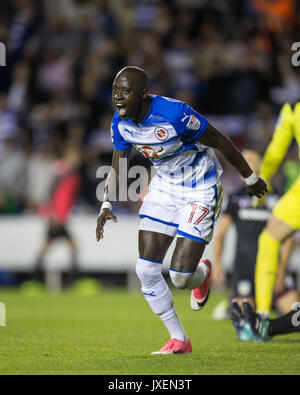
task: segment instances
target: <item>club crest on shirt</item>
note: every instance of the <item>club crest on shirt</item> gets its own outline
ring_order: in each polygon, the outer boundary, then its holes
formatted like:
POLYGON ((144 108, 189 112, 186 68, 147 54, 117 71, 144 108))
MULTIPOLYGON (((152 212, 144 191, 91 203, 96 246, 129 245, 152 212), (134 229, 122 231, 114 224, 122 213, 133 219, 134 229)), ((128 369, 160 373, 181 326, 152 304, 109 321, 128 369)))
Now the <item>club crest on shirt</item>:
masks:
POLYGON ((151 160, 153 160, 158 159, 159 153, 161 153, 163 151, 163 147, 159 146, 157 147, 153 147, 148 145, 144 145, 136 148, 147 158, 151 160))
POLYGON ((155 129, 154 133, 157 139, 161 141, 165 141, 169 137, 169 133, 168 130, 165 129, 161 127, 159 127, 155 129))

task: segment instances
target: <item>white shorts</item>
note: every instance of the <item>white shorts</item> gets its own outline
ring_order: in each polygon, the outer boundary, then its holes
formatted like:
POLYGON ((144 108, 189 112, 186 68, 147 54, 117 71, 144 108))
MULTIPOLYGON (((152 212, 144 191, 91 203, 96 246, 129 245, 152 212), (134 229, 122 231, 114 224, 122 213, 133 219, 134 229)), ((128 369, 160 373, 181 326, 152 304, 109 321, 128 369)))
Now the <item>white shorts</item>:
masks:
POLYGON ((192 192, 190 197, 178 198, 174 195, 163 196, 164 192, 160 190, 160 199, 157 199, 157 194, 151 190, 146 196, 139 213, 141 220, 139 230, 155 232, 165 234, 174 237, 185 237, 201 243, 209 244, 213 236, 214 226, 219 215, 223 196, 222 184, 218 184, 204 191, 197 192, 197 197, 192 192))

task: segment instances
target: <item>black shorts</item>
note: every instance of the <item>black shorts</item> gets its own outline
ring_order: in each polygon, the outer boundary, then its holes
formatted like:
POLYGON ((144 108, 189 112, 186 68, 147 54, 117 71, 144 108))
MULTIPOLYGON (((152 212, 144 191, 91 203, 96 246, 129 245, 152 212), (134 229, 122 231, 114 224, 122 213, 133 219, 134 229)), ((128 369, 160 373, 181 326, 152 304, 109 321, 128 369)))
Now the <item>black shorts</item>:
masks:
POLYGON ((64 225, 59 224, 52 222, 50 222, 48 227, 47 236, 48 240, 52 241, 53 240, 61 238, 64 238, 70 240, 71 238, 67 230, 64 225))
POLYGON ((232 279, 233 283, 233 291, 235 296, 242 297, 250 297, 255 295, 255 267, 256 263, 255 259, 247 261, 239 262, 235 261, 234 268, 232 279))

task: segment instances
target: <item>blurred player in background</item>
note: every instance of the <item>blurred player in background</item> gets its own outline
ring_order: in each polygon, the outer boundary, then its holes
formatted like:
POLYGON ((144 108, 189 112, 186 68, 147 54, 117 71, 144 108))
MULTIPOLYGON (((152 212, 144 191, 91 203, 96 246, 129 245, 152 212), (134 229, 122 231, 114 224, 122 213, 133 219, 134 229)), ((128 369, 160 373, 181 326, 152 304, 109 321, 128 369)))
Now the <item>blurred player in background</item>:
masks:
MULTIPOLYGON (((235 261, 233 271, 232 286, 234 299, 242 306, 242 301, 247 300, 254 308, 255 304, 255 291, 254 282, 257 251, 257 243, 259 236, 263 230, 270 216, 272 211, 279 199, 278 195, 268 195, 260 207, 253 207, 253 200, 243 189, 229 196, 227 204, 220 218, 219 223, 214 242, 214 247, 215 259, 213 273, 213 281, 218 286, 224 286, 226 274, 222 266, 222 257, 225 238, 229 229, 233 223, 236 227, 237 239, 235 261)), ((291 276, 286 277, 289 260, 293 245, 293 238, 289 238, 284 244, 281 252, 280 267, 275 288, 274 299, 274 307, 279 314, 284 314, 290 311, 292 305, 299 300, 299 296, 295 282, 291 276)), ((256 150, 245 150, 243 154, 246 160, 255 173, 259 174, 261 166, 261 156, 256 150)))
POLYGON ((266 192, 266 184, 254 174, 251 168, 230 140, 209 124, 207 120, 184 102, 148 94, 149 79, 144 70, 136 67, 127 67, 118 73, 113 84, 112 97, 117 110, 113 119, 111 132, 114 146, 112 170, 108 176, 104 200, 97 223, 96 235, 98 242, 103 238, 104 226, 107 220, 118 221, 112 212, 112 205, 115 181, 119 186, 119 176, 116 181, 113 174, 119 175, 120 160, 126 158, 131 147, 135 146, 144 156, 152 161, 157 172, 150 185, 149 191, 140 210, 139 254, 136 271, 142 285, 142 291, 153 312, 159 316, 169 331, 171 338, 164 347, 153 354, 165 354, 188 353, 192 351, 191 343, 178 317, 170 291, 162 275, 162 263, 174 237, 178 236, 169 274, 173 284, 178 288, 191 290, 191 307, 195 310, 201 310, 207 302, 210 288, 211 264, 208 260, 201 260, 205 247, 212 239, 215 222, 218 216, 222 199, 222 188, 220 181, 222 169, 212 148, 217 148, 246 181, 248 193, 260 197, 266 192))
MULTIPOLYGON (((280 246, 289 238, 293 236, 300 227, 300 175, 295 182, 279 201, 272 213, 272 215, 259 238, 258 253, 257 258, 255 280, 256 304, 256 308, 262 322, 267 321, 272 305, 273 293, 277 275, 279 260, 279 254, 280 246)), ((283 107, 271 142, 264 157, 260 175, 269 183, 272 177, 277 171, 285 156, 294 138, 300 147, 300 102, 293 107, 287 102, 283 107)))
POLYGON ((49 218, 48 228, 46 238, 39 254, 35 268, 35 271, 38 277, 42 274, 44 259, 50 248, 55 241, 59 239, 64 239, 68 244, 70 248, 72 256, 71 262, 72 268, 71 273, 74 278, 78 270, 77 263, 77 248, 76 243, 67 229, 66 224, 75 202, 80 185, 80 176, 79 169, 81 162, 81 158, 80 153, 77 148, 71 146, 67 146, 62 159, 57 161, 54 166, 55 180, 51 190, 49 202, 42 206, 40 210, 41 215, 49 218))
POLYGON ((234 300, 233 300, 230 307, 233 324, 236 330, 239 340, 246 341, 266 342, 270 340, 275 336, 293 333, 300 332, 300 303, 296 303, 288 313, 276 319, 271 319, 262 316, 256 313, 250 303, 246 299, 241 306, 234 300))

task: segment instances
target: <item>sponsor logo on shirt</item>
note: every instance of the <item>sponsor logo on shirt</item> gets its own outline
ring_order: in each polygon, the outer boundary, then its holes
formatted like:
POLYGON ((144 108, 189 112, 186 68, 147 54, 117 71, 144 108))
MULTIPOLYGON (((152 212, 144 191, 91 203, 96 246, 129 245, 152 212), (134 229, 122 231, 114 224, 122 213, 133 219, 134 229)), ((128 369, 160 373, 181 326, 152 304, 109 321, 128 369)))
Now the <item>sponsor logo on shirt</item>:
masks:
POLYGON ((165 129, 161 127, 157 128, 156 128, 154 132, 155 135, 158 140, 163 141, 167 140, 168 136, 169 138, 169 134, 168 130, 165 129))
POLYGON ((147 145, 143 145, 145 146, 137 147, 137 148, 145 157, 151 160, 154 160, 158 158, 160 152, 161 153, 163 151, 163 147, 159 146, 154 148, 154 147, 147 145))

